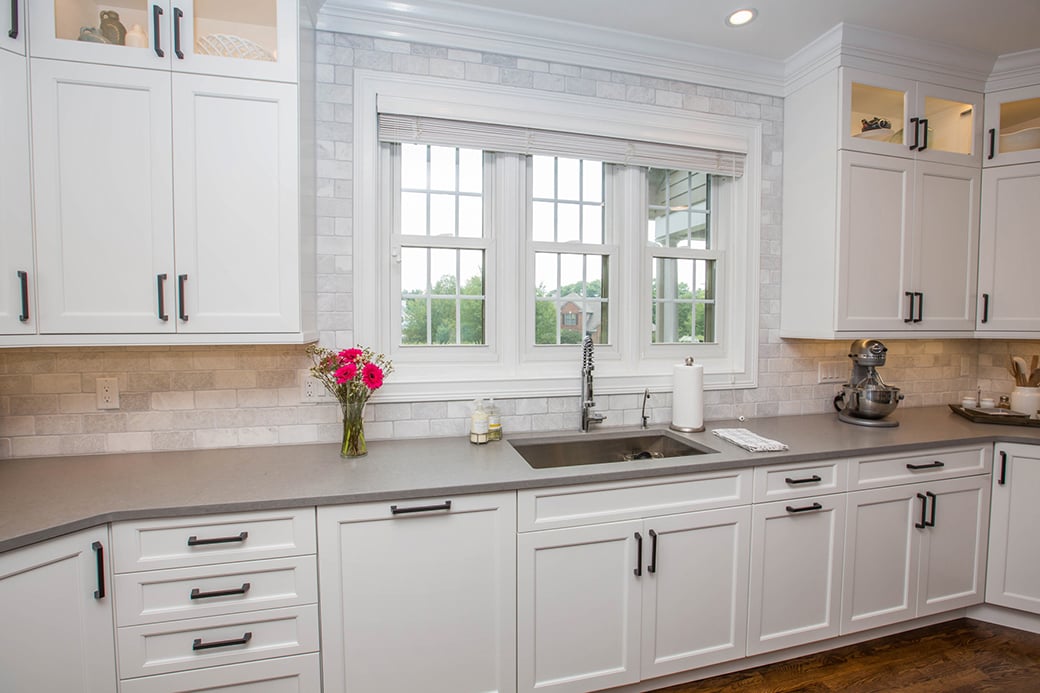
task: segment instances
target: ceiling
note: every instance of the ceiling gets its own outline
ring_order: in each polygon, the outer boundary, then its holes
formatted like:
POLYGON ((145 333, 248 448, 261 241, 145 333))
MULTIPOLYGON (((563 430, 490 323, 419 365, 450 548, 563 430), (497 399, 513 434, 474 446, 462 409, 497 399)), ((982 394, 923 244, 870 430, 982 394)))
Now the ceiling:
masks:
POLYGON ((1040 48, 1040 0, 574 0, 455 0, 453 4, 571 23, 750 54, 773 60, 785 60, 828 30, 842 22, 947 45, 995 57, 1006 54, 1040 48), (729 28, 723 20, 732 9, 749 6, 758 10, 758 19, 743 28, 729 28))

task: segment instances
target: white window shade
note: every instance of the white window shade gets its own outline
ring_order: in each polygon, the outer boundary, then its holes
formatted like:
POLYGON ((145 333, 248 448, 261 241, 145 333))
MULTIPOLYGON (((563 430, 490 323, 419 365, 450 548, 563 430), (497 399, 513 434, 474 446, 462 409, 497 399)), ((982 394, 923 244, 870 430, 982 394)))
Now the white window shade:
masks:
POLYGON ((491 151, 525 154, 535 154, 600 160, 606 163, 697 171, 735 177, 744 175, 745 153, 720 151, 673 144, 607 137, 577 133, 425 117, 378 113, 378 136, 380 141, 398 143, 417 143, 478 148, 491 151))

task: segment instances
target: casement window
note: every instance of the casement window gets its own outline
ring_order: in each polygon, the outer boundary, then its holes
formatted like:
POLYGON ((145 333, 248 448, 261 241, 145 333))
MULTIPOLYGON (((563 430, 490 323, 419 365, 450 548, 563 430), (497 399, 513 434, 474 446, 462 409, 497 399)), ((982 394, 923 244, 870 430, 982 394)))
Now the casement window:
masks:
POLYGON ((452 399, 478 395, 515 396, 574 394, 580 363, 579 343, 588 334, 595 342, 598 391, 604 393, 671 387, 671 366, 689 356, 705 364, 707 387, 746 387, 754 384, 757 331, 757 154, 758 128, 693 114, 657 116, 624 108, 505 90, 510 99, 495 103, 503 87, 473 86, 461 100, 457 84, 443 94, 426 78, 362 74, 355 111, 358 156, 355 192, 355 339, 392 357, 396 374, 387 391, 402 399, 452 399), (597 128, 595 120, 564 117, 572 109, 604 109, 614 124, 597 128), (407 81, 424 79, 421 98, 407 90, 407 81), (563 107, 557 129, 546 127, 553 119, 549 106, 563 107), (685 141, 675 142, 676 119, 682 122, 685 141), (700 118, 711 135, 695 136, 700 118), (657 131, 668 139, 660 141, 646 138, 657 131))

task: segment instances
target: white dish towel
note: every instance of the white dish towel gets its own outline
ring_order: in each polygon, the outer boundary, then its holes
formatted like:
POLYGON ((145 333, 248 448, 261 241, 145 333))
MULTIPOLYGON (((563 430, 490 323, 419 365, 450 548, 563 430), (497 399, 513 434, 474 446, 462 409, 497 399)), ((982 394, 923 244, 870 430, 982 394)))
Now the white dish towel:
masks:
POLYGON ((788 446, 781 442, 760 436, 744 428, 727 428, 723 429, 713 429, 711 433, 746 450, 753 452, 770 452, 787 450, 788 446))

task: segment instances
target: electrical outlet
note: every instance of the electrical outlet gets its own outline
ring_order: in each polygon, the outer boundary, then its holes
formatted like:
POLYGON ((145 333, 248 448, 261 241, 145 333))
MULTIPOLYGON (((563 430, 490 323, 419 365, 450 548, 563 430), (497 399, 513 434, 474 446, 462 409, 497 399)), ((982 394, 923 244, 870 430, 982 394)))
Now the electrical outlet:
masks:
POLYGON ((847 377, 848 364, 843 361, 829 361, 818 363, 818 383, 822 384, 827 383, 841 383, 846 381, 847 377))
POLYGON ((305 403, 320 403, 333 401, 333 397, 320 382, 313 378, 307 377, 303 383, 301 393, 301 401, 305 403))
POLYGON ((119 409, 119 398, 118 379, 114 377, 102 377, 96 379, 97 408, 100 410, 119 409))

